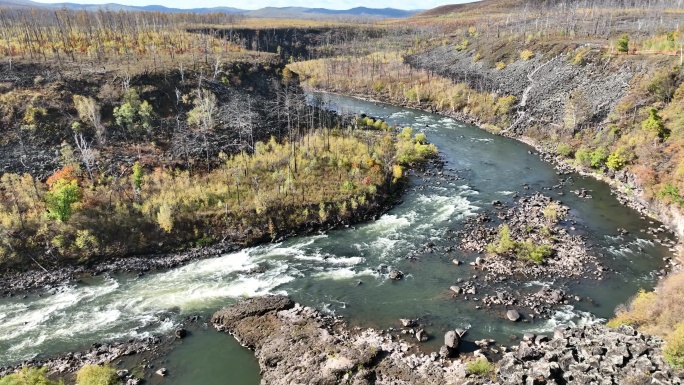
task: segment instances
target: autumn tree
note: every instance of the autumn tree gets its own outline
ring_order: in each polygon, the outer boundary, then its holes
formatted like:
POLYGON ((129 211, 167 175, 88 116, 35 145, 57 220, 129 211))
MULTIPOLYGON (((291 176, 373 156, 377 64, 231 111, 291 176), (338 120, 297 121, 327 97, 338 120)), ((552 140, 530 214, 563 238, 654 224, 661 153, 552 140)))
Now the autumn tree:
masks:
POLYGON ((49 190, 45 197, 49 217, 55 219, 60 222, 66 222, 71 216, 73 212, 73 205, 79 201, 81 195, 76 176, 73 167, 67 166, 55 172, 46 182, 48 186, 49 190))

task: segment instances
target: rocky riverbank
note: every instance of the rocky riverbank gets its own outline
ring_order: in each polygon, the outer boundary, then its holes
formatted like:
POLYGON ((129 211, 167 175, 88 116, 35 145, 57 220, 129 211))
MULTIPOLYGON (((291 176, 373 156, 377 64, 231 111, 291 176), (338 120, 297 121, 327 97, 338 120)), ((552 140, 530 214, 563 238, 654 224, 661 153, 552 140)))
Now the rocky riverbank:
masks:
MULTIPOLYGON (((0 378, 6 375, 17 372, 24 366, 35 367, 46 367, 50 373, 62 376, 67 376, 78 371, 82 367, 86 365, 101 365, 110 364, 125 357, 136 355, 144 356, 146 362, 167 353, 171 342, 175 337, 170 335, 163 337, 149 337, 138 339, 133 339, 125 342, 105 343, 96 343, 86 350, 75 352, 69 352, 55 357, 31 359, 10 367, 0 368, 0 378)), ((117 373, 121 381, 127 385, 136 385, 141 383, 140 379, 135 376, 127 369, 120 369, 117 373)))
POLYGON ((10 273, 0 276, 0 294, 4 296, 11 296, 34 289, 42 289, 49 291, 60 285, 77 281, 84 277, 104 274, 127 273, 133 273, 144 274, 151 271, 167 269, 181 266, 199 259, 215 257, 228 252, 233 252, 239 249, 238 245, 227 243, 220 243, 208 247, 196 248, 176 253, 166 253, 132 257, 120 258, 95 264, 91 266, 66 266, 53 270, 37 269, 19 273, 10 273))
POLYGON ((134 338, 125 341, 103 342, 94 343, 86 349, 68 352, 51 356, 40 356, 6 367, 0 367, 0 378, 6 375, 20 371, 23 366, 40 368, 45 366, 52 377, 65 379, 68 383, 75 380, 75 373, 86 365, 108 365, 116 369, 120 382, 125 385, 138 385, 155 376, 161 378, 167 376, 167 369, 163 367, 165 359, 170 353, 182 340, 196 331, 204 329, 208 326, 204 318, 196 315, 188 317, 171 332, 167 334, 134 338))
POLYGON ((439 353, 423 354, 413 343, 402 340, 400 335, 393 330, 387 331, 350 329, 342 317, 326 316, 311 308, 304 307, 283 296, 268 296, 245 300, 215 313, 211 320, 218 330, 230 333, 243 345, 254 351, 262 370, 262 384, 328 384, 339 383, 362 384, 441 384, 448 383, 471 384, 630 384, 680 384, 682 379, 661 359, 661 341, 657 338, 643 335, 628 327, 609 329, 601 325, 572 328, 558 327, 551 338, 545 335, 525 335, 519 346, 495 348, 492 341, 477 341, 481 348, 472 355, 458 354, 462 331, 450 331, 438 338, 444 338, 444 345, 439 353), (505 352, 502 359, 493 367, 492 376, 479 377, 468 364, 476 358, 483 359, 498 353, 500 348, 505 352))

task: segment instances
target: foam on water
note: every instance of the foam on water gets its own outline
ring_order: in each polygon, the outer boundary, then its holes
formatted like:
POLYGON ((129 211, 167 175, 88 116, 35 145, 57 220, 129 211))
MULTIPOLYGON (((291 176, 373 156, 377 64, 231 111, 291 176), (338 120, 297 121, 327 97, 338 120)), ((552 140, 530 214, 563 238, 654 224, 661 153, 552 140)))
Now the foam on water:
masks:
POLYGON ((404 118, 410 114, 410 112, 408 111, 400 111, 392 113, 389 117, 391 119, 397 119, 404 118))
MULTIPOLYGON (((283 261, 273 261, 265 273, 253 274, 243 274, 257 265, 249 253, 255 253, 256 249, 247 249, 219 257, 197 261, 180 268, 135 278, 106 279, 100 282, 66 286, 52 295, 37 299, 27 305, 12 303, 0 305, 0 313, 4 314, 0 322, 0 363, 34 357, 37 347, 47 344, 58 345, 65 343, 96 341, 170 330, 176 322, 177 316, 204 309, 226 305, 226 300, 247 296, 255 296, 274 292, 281 286, 292 281, 298 272, 283 261)), ((335 258, 328 263, 335 265, 354 265, 362 262, 362 257, 335 258)))
POLYGON ((365 232, 382 233, 396 232, 398 229, 410 226, 411 222, 409 218, 403 216, 399 216, 394 214, 385 214, 375 221, 364 228, 365 232))
POLYGON ((559 307, 554 314, 553 317, 540 324, 540 327, 534 327, 529 331, 539 333, 552 332, 557 326, 569 326, 571 327, 588 325, 604 321, 606 319, 599 318, 588 312, 576 310, 573 305, 565 305, 559 307))
POLYGON ((551 281, 537 281, 535 280, 533 281, 526 282, 522 285, 525 287, 531 287, 535 286, 544 287, 544 286, 553 287, 553 286, 555 282, 551 281))
POLYGON ((606 246, 605 250, 615 257, 631 259, 632 258, 638 257, 644 254, 644 249, 653 247, 654 243, 648 239, 638 238, 629 242, 624 242, 623 237, 619 237, 605 236, 604 238, 612 243, 606 246))
POLYGON ((365 276, 374 276, 378 274, 369 269, 358 271, 350 267, 351 268, 346 268, 336 269, 325 271, 313 274, 312 277, 321 279, 344 280, 351 279, 356 277, 365 276))

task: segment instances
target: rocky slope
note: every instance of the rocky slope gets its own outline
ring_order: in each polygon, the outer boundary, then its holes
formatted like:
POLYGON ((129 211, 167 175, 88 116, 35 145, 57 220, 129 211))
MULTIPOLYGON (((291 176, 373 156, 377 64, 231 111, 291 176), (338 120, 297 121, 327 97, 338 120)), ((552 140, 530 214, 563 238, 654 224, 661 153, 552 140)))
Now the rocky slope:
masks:
POLYGON ((587 327, 573 328, 558 327, 554 332, 553 340, 548 341, 547 336, 533 336, 522 342, 499 361, 498 380, 504 384, 680 384, 682 380, 661 358, 661 341, 657 338, 644 335, 627 326, 622 326, 616 329, 609 329, 600 325, 592 325, 587 327))
MULTIPOLYGON (((414 344, 404 341, 390 331, 362 330, 350 330, 341 317, 325 316, 313 309, 302 306, 283 296, 268 296, 245 300, 215 313, 211 321, 219 331, 229 332, 243 345, 255 351, 261 369, 263 384, 474 384, 478 383, 527 384, 680 384, 682 379, 660 358, 660 340, 637 333, 630 327, 608 329, 600 325, 572 328, 558 327, 550 341, 547 335, 526 335, 519 345, 502 349, 507 352, 499 362, 494 376, 482 378, 467 372, 467 362, 474 357, 462 355, 456 360, 449 357, 457 353, 461 333, 450 331, 444 336, 445 344, 439 353, 424 354, 417 350, 414 344)), ((496 352, 487 343, 473 355, 479 358, 496 352)))
MULTIPOLYGON (((507 57, 505 68, 498 69, 488 60, 474 60, 477 50, 489 52, 495 56, 498 48, 488 47, 458 51, 451 45, 444 45, 407 57, 405 61, 413 67, 423 69, 450 79, 457 83, 466 83, 478 91, 516 96, 516 104, 510 115, 510 126, 501 127, 501 134, 513 136, 534 146, 543 153, 555 153, 559 142, 571 146, 573 151, 582 146, 581 142, 594 138, 594 143, 583 143, 590 148, 602 146, 602 138, 612 135, 609 116, 622 115, 615 108, 640 79, 659 70, 670 67, 672 62, 668 57, 609 57, 601 46, 588 43, 569 45, 562 49, 552 46, 539 48, 534 57, 528 60, 507 57), (574 127, 565 121, 574 117, 574 127), (569 116, 568 110, 576 112, 569 116)), ((620 191, 632 206, 664 222, 680 237, 684 236, 684 219, 678 206, 647 196, 642 184, 629 167, 616 172, 604 166, 590 174, 611 184, 616 191, 620 191)), ((637 168, 663 167, 652 163, 647 157, 635 160, 637 168)), ((478 117, 466 112, 464 117, 469 121, 478 124, 478 117)), ((510 53, 517 55, 520 51, 505 45, 510 53)), ((563 162, 567 162, 568 158, 558 157, 563 162)), ((637 103, 635 108, 644 106, 637 103)))
POLYGON ((573 64, 570 54, 560 54, 552 57, 538 56, 529 60, 518 60, 509 64, 502 70, 491 67, 485 60, 474 61, 472 54, 454 50, 452 46, 446 45, 410 57, 406 60, 414 67, 431 70, 458 83, 464 82, 479 90, 493 92, 502 95, 514 95, 518 101, 517 112, 520 120, 508 128, 520 134, 524 134, 534 122, 546 124, 562 124, 565 105, 571 93, 580 89, 586 98, 590 108, 589 121, 596 123, 603 121, 625 93, 631 80, 637 72, 647 70, 642 66, 613 65, 599 61, 588 62, 583 65, 573 64))

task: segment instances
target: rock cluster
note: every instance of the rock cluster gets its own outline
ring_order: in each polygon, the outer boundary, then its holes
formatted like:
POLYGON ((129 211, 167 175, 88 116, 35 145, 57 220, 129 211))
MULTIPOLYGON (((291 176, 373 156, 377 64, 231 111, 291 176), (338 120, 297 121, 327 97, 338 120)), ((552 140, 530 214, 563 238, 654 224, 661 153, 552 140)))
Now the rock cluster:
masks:
POLYGON ((681 380, 676 374, 661 358, 661 341, 657 338, 645 336, 625 325, 613 330, 600 324, 574 328, 558 327, 554 333, 554 338, 550 341, 544 336, 528 336, 500 359, 497 377, 502 384, 579 384, 680 384, 681 380))
MULTIPOLYGON (((540 193, 529 196, 521 196, 516 202, 514 207, 506 209, 500 202, 495 202, 498 221, 485 214, 467 219, 464 230, 456 232, 456 237, 460 240, 458 246, 463 250, 471 252, 485 253, 489 244, 495 241, 498 233, 498 223, 503 223, 509 226, 511 239, 516 241, 531 240, 536 245, 546 244, 553 248, 553 255, 545 259, 542 264, 536 264, 508 255, 490 255, 475 262, 473 265, 485 272, 484 280, 498 282, 512 277, 541 278, 559 278, 592 277, 601 280, 605 269, 595 256, 589 253, 583 236, 574 234, 572 227, 559 226, 558 222, 545 217, 544 210, 553 200, 549 197, 540 193)), ((566 206, 557 204, 557 218, 563 218, 569 210, 566 206)))

